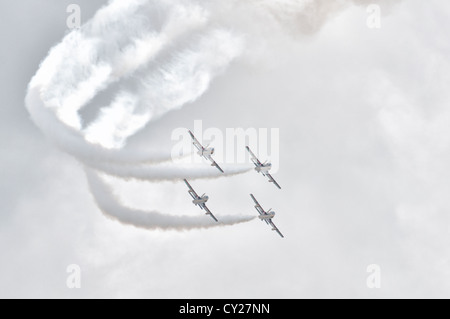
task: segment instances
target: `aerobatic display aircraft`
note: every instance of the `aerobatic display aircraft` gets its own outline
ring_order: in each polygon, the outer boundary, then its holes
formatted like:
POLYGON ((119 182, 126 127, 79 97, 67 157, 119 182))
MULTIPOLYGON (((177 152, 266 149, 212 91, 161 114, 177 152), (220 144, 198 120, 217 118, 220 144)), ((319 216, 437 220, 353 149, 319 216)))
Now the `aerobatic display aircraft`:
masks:
POLYGON ((206 203, 209 199, 209 198, 205 193, 201 196, 198 195, 186 179, 184 179, 184 181, 188 187, 189 189, 188 193, 190 194, 193 199, 192 203, 201 208, 201 209, 206 211, 206 215, 210 215, 216 222, 218 222, 217 218, 213 215, 206 205, 206 203))
POLYGON ((216 163, 212 157, 214 153, 214 148, 209 148, 209 144, 205 147, 203 147, 201 143, 196 139, 193 133, 189 130, 189 133, 191 137, 193 142, 192 142, 195 147, 196 147, 198 151, 197 154, 203 157, 211 162, 211 166, 214 166, 223 173, 225 173, 224 172, 220 166, 216 163))
POLYGON ((255 169, 258 173, 262 173, 262 175, 268 177, 270 182, 280 189, 281 189, 280 185, 274 179, 268 171, 272 168, 272 164, 267 162, 261 163, 257 157, 255 155, 250 149, 247 145, 246 147, 247 151, 250 153, 252 162, 255 166, 255 169))
POLYGON ((264 221, 269 225, 271 226, 273 231, 276 231, 283 239, 284 237, 283 235, 275 225, 272 220, 275 216, 275 212, 270 209, 266 212, 261 206, 253 195, 254 194, 250 194, 251 197, 255 203, 255 207, 259 214, 259 218, 264 221))

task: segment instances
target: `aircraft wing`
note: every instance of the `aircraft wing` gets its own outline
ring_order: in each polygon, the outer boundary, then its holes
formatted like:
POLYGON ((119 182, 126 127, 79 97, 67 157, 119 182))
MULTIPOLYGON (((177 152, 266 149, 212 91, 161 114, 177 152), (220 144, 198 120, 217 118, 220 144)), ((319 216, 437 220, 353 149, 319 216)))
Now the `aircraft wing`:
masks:
POLYGON ((195 137, 193 133, 189 130, 189 133, 193 141, 194 146, 200 151, 204 150, 203 146, 201 144, 195 137))
POLYGON ((252 162, 256 165, 254 166, 262 166, 262 164, 252 151, 250 149, 247 145, 246 148, 249 153, 250 153, 252 162))
POLYGON ((213 162, 212 163, 211 165, 216 167, 217 169, 223 173, 224 173, 223 169, 211 158, 209 159, 213 162))
POLYGON ((194 199, 198 199, 199 197, 195 191, 191 186, 185 178, 184 181, 188 187, 189 189, 188 193, 189 191, 189 193, 193 198, 194 199))
POLYGON ((276 182, 274 178, 268 173, 266 173, 266 175, 269 179, 269 182, 274 183, 274 185, 280 189, 281 189, 280 185, 276 182))
POLYGON ((268 222, 272 228, 272 230, 276 231, 283 239, 284 237, 283 235, 275 225, 272 220, 269 220, 268 222))
POLYGON ((204 203, 203 207, 206 212, 207 212, 206 214, 211 216, 216 222, 218 222, 217 218, 213 215, 206 205, 204 203))
POLYGON ((260 215, 262 215, 266 214, 266 213, 262 207, 253 195, 254 194, 250 194, 251 198, 252 198, 256 205, 255 206, 256 210, 258 211, 260 215))

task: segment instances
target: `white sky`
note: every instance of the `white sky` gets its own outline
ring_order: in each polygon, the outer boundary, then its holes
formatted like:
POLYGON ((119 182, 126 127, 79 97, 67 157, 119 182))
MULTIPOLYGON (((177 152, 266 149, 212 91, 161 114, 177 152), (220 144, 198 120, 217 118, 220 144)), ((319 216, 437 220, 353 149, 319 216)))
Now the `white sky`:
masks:
MULTIPOLYGON (((153 123, 130 143, 145 148, 145 142, 157 134, 159 142, 165 143, 174 128, 193 125, 195 119, 203 119, 203 127, 275 127, 280 129, 280 168, 275 177, 283 188, 280 192, 254 172, 226 179, 194 181, 196 188, 210 196, 210 208, 218 216, 228 213, 256 214, 248 194, 253 192, 264 207, 276 210, 275 222, 287 238, 281 239, 259 220, 229 227, 181 232, 150 231, 122 225, 107 218, 95 207, 80 163, 52 146, 30 120, 23 102, 27 84, 51 46, 59 42, 66 32, 66 6, 74 1, 23 0, 0 4, 0 31, 3 47, 0 54, 3 64, 0 81, 5 89, 0 92, 1 138, 0 225, 0 297, 264 298, 341 297, 365 298, 396 297, 450 297, 449 212, 449 122, 450 116, 448 87, 450 70, 448 38, 450 5, 444 1, 405 0, 389 8, 382 6, 381 29, 368 29, 366 6, 350 6, 329 16, 322 28, 311 34, 292 34, 295 23, 284 31, 259 29, 262 22, 237 18, 234 27, 265 34, 249 39, 253 49, 214 81, 208 92, 197 101, 153 123), (66 266, 80 264, 82 289, 71 290, 66 287, 66 266), (368 289, 366 267, 371 264, 381 265, 382 289, 368 289)), ((116 185, 124 202, 137 207, 195 214, 199 211, 192 206, 183 183, 157 183, 121 182, 116 185)), ((79 0, 84 22, 105 2, 79 0)))

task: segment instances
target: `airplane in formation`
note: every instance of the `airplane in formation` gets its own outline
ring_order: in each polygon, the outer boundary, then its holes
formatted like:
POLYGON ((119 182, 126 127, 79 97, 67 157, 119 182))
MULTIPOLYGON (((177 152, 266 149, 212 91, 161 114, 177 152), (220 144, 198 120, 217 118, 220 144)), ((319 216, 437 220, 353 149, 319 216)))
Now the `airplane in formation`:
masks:
MULTIPOLYGON (((265 161, 267 162, 262 163, 250 149, 247 145, 246 148, 248 152, 249 152, 256 171, 269 179, 268 181, 274 184, 277 188, 281 189, 280 185, 274 179, 269 172, 272 167, 272 163, 265 161)), ((197 154, 211 162, 211 166, 215 166, 220 172, 225 173, 220 166, 215 161, 212 157, 214 153, 214 148, 210 148, 208 144, 205 148, 197 139, 189 129, 189 133, 192 139, 192 143, 198 150, 197 154)), ((249 194, 255 203, 255 208, 259 214, 258 218, 270 226, 273 231, 276 231, 284 239, 283 235, 273 222, 273 218, 275 217, 275 212, 271 209, 265 211, 256 199, 253 194, 249 194)), ((192 203, 197 206, 198 206, 214 219, 217 223, 218 220, 211 212, 206 205, 206 202, 210 199, 205 193, 200 197, 185 178, 184 181, 189 189, 188 192, 193 199, 192 203)))
POLYGON ((280 185, 274 179, 268 171, 272 168, 272 164, 267 162, 261 163, 260 161, 250 149, 247 145, 246 147, 247 151, 250 153, 252 162, 255 166, 255 169, 258 173, 262 173, 263 176, 268 177, 269 181, 270 182, 280 189, 281 189, 280 185))
POLYGON ((218 222, 217 218, 213 215, 206 205, 206 203, 209 199, 209 198, 205 193, 201 196, 198 195, 186 179, 184 179, 184 181, 188 187, 189 189, 188 193, 190 194, 193 199, 192 203, 201 208, 201 209, 206 211, 206 215, 210 215, 216 222, 218 222))
POLYGON ((211 166, 215 166, 218 170, 224 173, 224 172, 220 166, 216 163, 212 157, 214 153, 214 148, 209 148, 209 144, 205 147, 203 147, 201 143, 197 140, 193 133, 189 130, 189 133, 192 139, 192 144, 196 147, 198 151, 197 154, 203 157, 207 160, 211 162, 211 166))
POLYGON ((256 199, 253 194, 249 194, 255 203, 255 207, 259 214, 259 219, 265 221, 266 223, 267 224, 271 226, 273 231, 276 231, 283 239, 284 237, 283 235, 275 225, 272 220, 275 216, 275 212, 270 209, 266 212, 259 203, 256 199))

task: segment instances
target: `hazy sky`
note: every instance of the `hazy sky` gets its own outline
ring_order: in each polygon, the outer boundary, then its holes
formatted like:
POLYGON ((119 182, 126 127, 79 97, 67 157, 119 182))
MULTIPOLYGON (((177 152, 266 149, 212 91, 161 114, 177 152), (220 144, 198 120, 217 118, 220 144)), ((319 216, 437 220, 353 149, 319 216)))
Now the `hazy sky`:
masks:
MULTIPOLYGON (((444 1, 343 1, 333 6, 325 1, 280 0, 264 6, 252 1, 242 5, 195 1, 213 12, 214 26, 222 26, 242 37, 244 44, 241 55, 215 77, 207 91, 196 100, 151 122, 129 141, 131 149, 145 149, 147 145, 170 145, 171 132, 178 127, 192 128, 195 120, 203 120, 203 128, 278 128, 280 132, 280 169, 274 176, 284 189, 278 190, 252 171, 238 176, 192 182, 200 193, 207 192, 210 197, 209 208, 217 215, 256 215, 249 194, 254 193, 265 209, 273 208, 277 213, 274 221, 286 238, 281 239, 258 219, 237 225, 190 231, 147 230, 124 225, 107 217, 98 209, 90 192, 82 164, 53 145, 33 123, 24 103, 28 83, 51 48, 68 33, 66 7, 75 1, 21 0, 0 3, 0 31, 2 42, 1 102, 1 138, 0 225, 0 297, 44 297, 251 298, 351 297, 356 298, 405 297, 450 297, 450 255, 446 244, 450 237, 449 103, 450 46, 448 39, 450 5, 444 1), (81 289, 67 289, 67 265, 76 264, 81 268, 81 289), (372 264, 380 265, 381 289, 369 289, 366 283, 367 267, 372 264), (381 28, 369 28, 367 6, 379 2, 381 10, 381 28), (234 16, 228 11, 235 5, 234 16)), ((195 216, 202 213, 191 203, 183 182, 144 182, 109 179, 122 203, 137 209, 195 216)), ((83 24, 107 1, 79 1, 83 24)), ((95 116, 98 106, 92 105, 83 115, 87 120, 95 116)), ((94 101, 100 104, 118 87, 114 86, 94 101)), ((172 44, 174 51, 192 39, 182 38, 172 44)))

